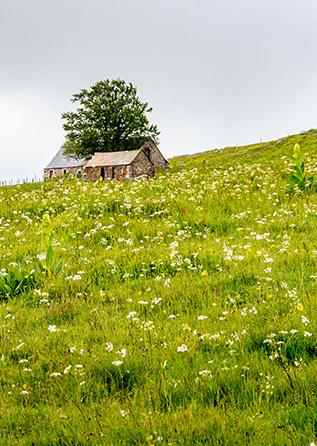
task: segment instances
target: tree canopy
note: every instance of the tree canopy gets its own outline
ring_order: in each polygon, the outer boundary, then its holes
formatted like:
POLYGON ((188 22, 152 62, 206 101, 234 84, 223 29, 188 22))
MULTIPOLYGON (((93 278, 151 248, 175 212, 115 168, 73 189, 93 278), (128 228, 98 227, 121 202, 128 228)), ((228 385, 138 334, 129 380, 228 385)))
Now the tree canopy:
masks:
POLYGON ((157 144, 159 132, 156 125, 150 124, 146 114, 153 110, 147 103, 140 100, 137 94, 137 87, 120 79, 112 80, 101 80, 88 88, 73 95, 71 101, 79 105, 76 111, 63 113, 62 118, 64 122, 63 127, 66 132, 66 138, 63 146, 65 154, 78 158, 88 158, 95 152, 106 152, 126 150, 132 150, 137 147, 141 139, 149 137, 157 144))

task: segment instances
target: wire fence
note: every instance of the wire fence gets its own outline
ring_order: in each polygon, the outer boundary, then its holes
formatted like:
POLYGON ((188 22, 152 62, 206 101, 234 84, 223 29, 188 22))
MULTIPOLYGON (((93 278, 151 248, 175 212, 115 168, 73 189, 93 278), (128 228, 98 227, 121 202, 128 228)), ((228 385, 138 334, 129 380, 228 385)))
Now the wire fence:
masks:
POLYGON ((8 180, 0 180, 0 187, 13 186, 22 184, 37 183, 43 181, 43 179, 41 178, 36 177, 30 178, 26 177, 26 178, 19 179, 13 180, 14 179, 8 180))

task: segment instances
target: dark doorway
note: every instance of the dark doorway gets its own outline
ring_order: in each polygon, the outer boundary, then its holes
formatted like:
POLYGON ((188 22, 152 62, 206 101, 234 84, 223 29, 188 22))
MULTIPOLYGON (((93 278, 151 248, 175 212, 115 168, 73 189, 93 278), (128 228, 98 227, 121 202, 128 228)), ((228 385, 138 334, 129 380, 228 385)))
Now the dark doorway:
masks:
POLYGON ((112 167, 111 170, 111 179, 114 180, 116 179, 116 167, 112 167))
POLYGON ((105 168, 103 167, 101 167, 100 171, 100 175, 103 180, 105 180, 105 168))

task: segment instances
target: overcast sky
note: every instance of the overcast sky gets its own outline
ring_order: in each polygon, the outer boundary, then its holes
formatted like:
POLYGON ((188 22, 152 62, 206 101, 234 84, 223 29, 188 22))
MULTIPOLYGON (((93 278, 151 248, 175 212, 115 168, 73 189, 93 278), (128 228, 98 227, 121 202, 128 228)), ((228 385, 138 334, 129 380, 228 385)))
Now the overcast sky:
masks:
POLYGON ((154 107, 150 119, 161 130, 160 149, 166 157, 229 145, 244 144, 272 139, 317 127, 317 0, 0 0, 0 180, 40 176, 43 169, 63 143, 64 133, 62 128, 61 113, 72 109, 71 95, 105 78, 121 78, 137 86, 140 97, 154 107))

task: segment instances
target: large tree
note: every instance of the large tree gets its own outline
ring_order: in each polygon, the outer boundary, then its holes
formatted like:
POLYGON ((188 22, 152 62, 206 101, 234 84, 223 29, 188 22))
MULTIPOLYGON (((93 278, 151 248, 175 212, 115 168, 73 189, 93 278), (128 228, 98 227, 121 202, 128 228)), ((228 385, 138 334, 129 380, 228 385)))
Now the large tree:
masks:
POLYGON ((61 117, 64 121, 63 127, 66 132, 66 139, 64 145, 64 154, 78 158, 89 158, 95 151, 105 152, 135 149, 142 138, 151 137, 157 144, 159 132, 156 125, 150 124, 146 114, 153 110, 146 102, 142 102, 137 95, 137 90, 135 86, 120 79, 114 80, 102 80, 87 89, 83 89, 78 93, 74 94, 71 101, 79 105, 76 111, 64 113, 61 117))

